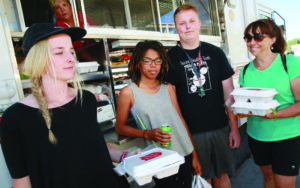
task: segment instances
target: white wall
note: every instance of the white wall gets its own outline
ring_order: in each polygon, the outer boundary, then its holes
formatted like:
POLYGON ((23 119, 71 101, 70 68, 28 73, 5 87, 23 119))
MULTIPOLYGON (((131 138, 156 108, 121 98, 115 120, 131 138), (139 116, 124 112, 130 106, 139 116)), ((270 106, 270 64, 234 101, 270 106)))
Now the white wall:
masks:
POLYGON ((7 19, 4 5, 2 0, 0 0, 0 50, 1 54, 0 63, 0 112, 7 108, 10 105, 18 101, 19 101, 20 97, 23 97, 23 92, 18 90, 18 88, 22 88, 21 83, 19 77, 18 68, 14 52, 14 47, 12 43, 12 39, 10 33, 11 32, 9 26, 7 19))

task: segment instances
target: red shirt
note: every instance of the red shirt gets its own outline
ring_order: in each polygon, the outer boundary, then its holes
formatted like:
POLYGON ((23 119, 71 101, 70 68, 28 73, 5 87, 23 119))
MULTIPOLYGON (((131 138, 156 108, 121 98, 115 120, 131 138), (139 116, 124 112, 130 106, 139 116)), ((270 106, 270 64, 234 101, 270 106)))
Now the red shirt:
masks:
MULTIPOLYGON (((81 11, 77 11, 78 18, 79 24, 80 27, 84 28, 83 16, 81 11)), ((63 21, 59 19, 57 19, 55 23, 55 24, 60 26, 64 28, 70 27, 70 25, 69 25, 63 21)), ((89 25, 96 25, 91 18, 87 15, 86 14, 86 18, 89 25)), ((79 47, 83 45, 82 41, 75 41, 74 43, 73 41, 73 46, 75 47, 79 47)))

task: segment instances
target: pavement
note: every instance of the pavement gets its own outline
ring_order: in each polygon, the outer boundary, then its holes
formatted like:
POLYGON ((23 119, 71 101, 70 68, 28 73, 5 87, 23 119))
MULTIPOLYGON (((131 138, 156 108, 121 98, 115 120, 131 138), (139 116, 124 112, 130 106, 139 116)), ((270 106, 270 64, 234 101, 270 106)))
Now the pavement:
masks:
MULTIPOLYGON (((263 183, 263 177, 261 172, 259 168, 254 162, 254 161, 251 155, 240 167, 230 179, 231 181, 231 187, 234 188, 264 188, 263 183)), ((155 184, 153 182, 149 184, 147 184, 143 186, 138 186, 131 178, 131 188, 155 188, 155 184)), ((297 177, 296 184, 295 188, 300 188, 300 172, 297 177)))
MULTIPOLYGON (((250 156, 241 166, 231 178, 231 182, 232 188, 264 188, 263 183, 263 177, 261 172, 259 168, 254 162, 253 158, 250 156)), ((300 188, 300 175, 298 175, 296 180, 296 184, 295 188, 300 188)))

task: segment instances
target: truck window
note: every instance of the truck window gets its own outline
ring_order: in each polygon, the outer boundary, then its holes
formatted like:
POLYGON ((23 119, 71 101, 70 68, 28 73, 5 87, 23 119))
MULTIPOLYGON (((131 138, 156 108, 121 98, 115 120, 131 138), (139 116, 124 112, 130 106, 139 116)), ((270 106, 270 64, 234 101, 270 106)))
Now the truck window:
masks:
POLYGON ((208 35, 219 36, 220 34, 218 18, 218 14, 217 7, 215 2, 217 2, 214 0, 188 0, 184 1, 187 3, 191 3, 197 6, 198 8, 198 12, 199 18, 201 21, 201 27, 200 31, 201 35, 208 35))
POLYGON ((35 23, 46 22, 53 22, 53 13, 50 7, 48 0, 20 0, 26 27, 30 27, 31 25, 35 23))

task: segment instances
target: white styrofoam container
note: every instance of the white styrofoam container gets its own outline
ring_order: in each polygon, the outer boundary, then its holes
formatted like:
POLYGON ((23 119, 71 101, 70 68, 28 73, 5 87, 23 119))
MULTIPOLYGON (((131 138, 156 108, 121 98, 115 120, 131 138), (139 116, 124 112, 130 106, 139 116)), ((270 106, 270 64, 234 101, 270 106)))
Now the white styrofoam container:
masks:
POLYGON ((80 74, 83 73, 94 72, 98 70, 99 64, 95 61, 91 62, 80 62, 76 63, 76 66, 77 70, 80 74))
POLYGON ((184 157, 180 156, 177 152, 165 149, 159 148, 155 148, 142 153, 143 154, 139 155, 132 156, 124 159, 123 163, 123 167, 127 174, 131 176, 139 185, 143 185, 151 182, 153 176, 159 178, 159 179, 170 176, 177 173, 179 169, 180 164, 184 164, 184 157), (150 156, 149 161, 144 159, 150 156), (153 155, 156 157, 151 158, 151 155, 153 155))
POLYGON ((274 110, 280 105, 277 100, 271 100, 271 101, 263 103, 255 103, 239 102, 235 102, 232 106, 233 109, 235 114, 239 113, 243 114, 247 114, 251 112, 252 112, 253 115, 257 115, 262 116, 267 115, 265 114, 269 113, 273 111, 270 109, 274 109, 274 110))
POLYGON ((241 88, 235 88, 231 94, 234 98, 236 102, 254 102, 256 103, 267 102, 273 99, 274 96, 279 93, 274 89, 272 88, 257 88, 245 87, 241 88))
POLYGON ((108 104, 104 106, 101 106, 97 107, 97 119, 98 123, 100 123, 115 118, 115 115, 112 104, 108 104))

